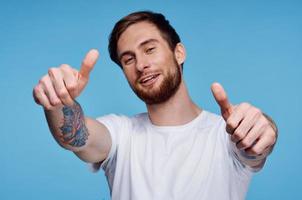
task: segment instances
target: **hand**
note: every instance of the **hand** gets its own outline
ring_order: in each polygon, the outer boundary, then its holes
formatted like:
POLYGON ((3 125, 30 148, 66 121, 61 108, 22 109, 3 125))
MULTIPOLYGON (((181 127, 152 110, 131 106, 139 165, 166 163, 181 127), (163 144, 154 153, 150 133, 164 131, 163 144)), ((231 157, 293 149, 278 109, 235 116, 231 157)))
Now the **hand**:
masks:
POLYGON ((238 149, 243 150, 249 155, 253 156, 257 156, 265 154, 269 152, 276 141, 277 134, 271 123, 265 115, 261 111, 261 110, 253 106, 248 103, 242 103, 238 105, 232 105, 229 101, 227 95, 222 86, 218 83, 213 83, 211 87, 212 92, 214 97, 216 101, 220 107, 222 116, 226 122, 226 131, 231 135, 231 139, 236 145, 238 149))
POLYGON ((74 102, 74 99, 82 92, 89 80, 89 75, 93 68, 98 58, 99 54, 97 50, 91 49, 87 54, 81 64, 80 72, 66 64, 62 64, 59 68, 50 68, 47 74, 41 78, 38 84, 34 87, 33 94, 34 99, 36 103, 42 106, 47 110, 51 110, 63 105, 71 106, 74 102))

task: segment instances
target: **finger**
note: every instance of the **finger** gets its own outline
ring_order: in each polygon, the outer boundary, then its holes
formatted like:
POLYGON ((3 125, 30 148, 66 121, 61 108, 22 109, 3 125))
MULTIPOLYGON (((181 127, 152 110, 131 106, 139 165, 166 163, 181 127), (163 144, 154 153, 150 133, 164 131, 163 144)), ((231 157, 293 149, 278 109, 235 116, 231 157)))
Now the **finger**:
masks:
POLYGON ((44 107, 44 109, 49 110, 51 110, 53 108, 50 103, 46 95, 41 87, 41 85, 37 85, 34 89, 33 94, 34 92, 34 98, 37 104, 38 104, 44 107))
POLYGON ((234 106, 234 108, 232 108, 232 112, 229 117, 226 121, 226 129, 229 134, 233 134, 235 130, 240 124, 243 119, 244 119, 245 115, 245 114, 250 106, 246 103, 243 103, 237 106, 234 106))
POLYGON ((68 92, 73 99, 77 97, 78 96, 77 75, 77 74, 74 69, 73 69, 68 65, 62 65, 61 68, 63 75, 63 80, 65 84, 65 86, 68 91, 68 92))
POLYGON ((54 87, 56 93, 58 97, 64 105, 70 106, 73 105, 73 101, 74 102, 65 86, 65 84, 63 80, 63 76, 60 70, 56 68, 51 68, 48 73, 49 73, 50 78, 54 87))
POLYGON ((218 83, 213 83, 211 87, 212 92, 214 97, 216 101, 220 107, 222 115, 226 121, 232 111, 232 106, 228 99, 227 95, 223 87, 218 83))
POLYGON ((34 100, 37 104, 41 105, 41 103, 39 99, 40 94, 39 96, 38 93, 40 93, 41 88, 40 90, 40 84, 39 84, 37 85, 33 88, 33 96, 34 100))
POLYGON ((55 91, 54 86, 53 86, 49 76, 47 75, 43 77, 40 81, 41 86, 50 103, 52 106, 56 106, 62 104, 61 100, 58 97, 55 91))
POLYGON ((261 112, 257 109, 248 105, 244 106, 239 105, 237 111, 236 109, 236 113, 242 106, 241 112, 243 117, 240 123, 236 129, 234 131, 231 138, 233 142, 237 143, 238 142, 243 139, 247 135, 250 130, 260 118, 261 114, 261 112))
POLYGON ((255 146, 256 142, 262 134, 264 132, 265 126, 264 127, 262 123, 256 123, 251 129, 243 140, 240 141, 236 144, 237 148, 241 150, 251 148, 254 144, 255 146))
POLYGON ((81 68, 79 74, 80 72, 81 77, 86 78, 88 79, 89 75, 95 64, 96 63, 99 56, 99 54, 98 50, 94 49, 91 49, 86 55, 83 61, 82 62, 81 68))
POLYGON ((264 154, 267 150, 272 144, 272 138, 268 136, 262 135, 256 142, 252 147, 245 150, 245 151, 248 155, 257 156, 264 154))

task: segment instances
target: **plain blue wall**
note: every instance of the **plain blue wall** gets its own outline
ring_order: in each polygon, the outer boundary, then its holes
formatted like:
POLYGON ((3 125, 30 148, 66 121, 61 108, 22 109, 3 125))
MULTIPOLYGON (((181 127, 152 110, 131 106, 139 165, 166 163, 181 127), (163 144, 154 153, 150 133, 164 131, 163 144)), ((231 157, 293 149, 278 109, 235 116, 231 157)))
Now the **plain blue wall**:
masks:
POLYGON ((133 11, 148 9, 164 13, 179 33, 186 48, 188 56, 184 68, 185 78, 193 99, 206 110, 219 113, 219 109, 210 92, 210 84, 215 81, 221 82, 225 87, 233 104, 245 101, 251 102, 273 117, 280 129, 279 141, 263 170, 255 176, 251 184, 247 199, 302 199, 301 186, 302 174, 301 137, 302 69, 302 1, 279 0, 262 1, 187 1, 134 1, 57 1, 1 1, 0 6, 0 103, 0 122, 1 126, 0 135, 0 200, 39 199, 77 199, 102 200, 109 199, 109 192, 103 172, 95 174, 89 172, 86 165, 71 153, 60 148, 49 133, 42 109, 33 102, 31 90, 48 68, 66 63, 78 68, 85 53, 91 48, 99 48, 101 57, 92 74, 90 82, 83 94, 78 99, 87 115, 94 117, 114 112, 130 115, 145 111, 144 104, 139 101, 130 89, 120 69, 110 61, 107 50, 108 36, 115 22, 120 18, 133 11))

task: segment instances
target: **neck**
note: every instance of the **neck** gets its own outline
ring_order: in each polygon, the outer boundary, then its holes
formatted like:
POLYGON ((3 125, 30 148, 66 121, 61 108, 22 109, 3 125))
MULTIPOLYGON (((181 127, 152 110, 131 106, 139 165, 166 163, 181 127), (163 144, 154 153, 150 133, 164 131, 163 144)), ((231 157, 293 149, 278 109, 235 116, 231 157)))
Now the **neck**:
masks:
POLYGON ((154 125, 163 126, 169 126, 182 125, 187 123, 191 121, 195 118, 200 114, 202 110, 192 101, 189 95, 186 87, 184 81, 182 81, 177 91, 170 99, 165 102, 159 104, 149 105, 147 103, 147 108, 149 116, 151 121, 154 125))

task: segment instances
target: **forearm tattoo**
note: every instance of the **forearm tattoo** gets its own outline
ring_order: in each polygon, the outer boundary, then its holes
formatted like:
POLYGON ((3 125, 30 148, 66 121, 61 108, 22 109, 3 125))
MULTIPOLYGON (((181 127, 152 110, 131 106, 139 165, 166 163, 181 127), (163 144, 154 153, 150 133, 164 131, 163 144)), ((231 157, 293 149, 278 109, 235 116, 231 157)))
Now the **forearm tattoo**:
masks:
POLYGON ((75 101, 74 105, 72 106, 64 106, 62 109, 64 117, 63 126, 59 128, 62 132, 63 143, 68 144, 74 147, 80 147, 85 145, 86 141, 88 138, 88 131, 85 125, 85 121, 83 112, 80 105, 75 101))

